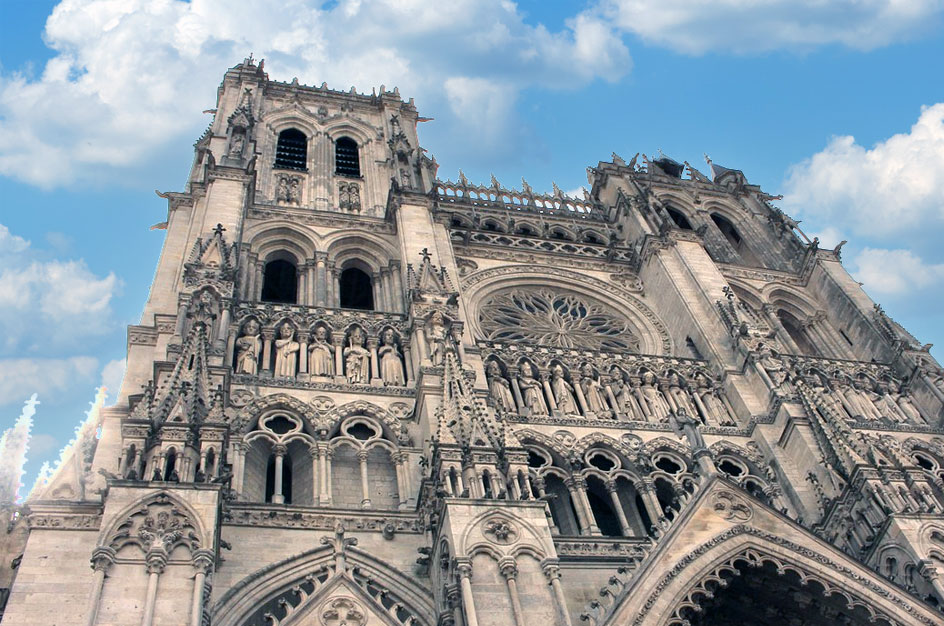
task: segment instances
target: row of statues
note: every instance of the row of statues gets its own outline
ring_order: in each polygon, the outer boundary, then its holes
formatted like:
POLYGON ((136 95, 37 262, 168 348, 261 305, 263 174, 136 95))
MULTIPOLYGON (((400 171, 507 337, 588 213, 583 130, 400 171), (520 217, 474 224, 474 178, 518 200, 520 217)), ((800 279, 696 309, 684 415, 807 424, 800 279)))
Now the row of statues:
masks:
POLYGON ((497 359, 487 361, 486 370, 491 401, 501 411, 533 416, 566 415, 648 421, 656 423, 668 423, 671 415, 683 413, 698 417, 703 424, 735 426, 734 413, 719 390, 705 374, 697 372, 690 383, 671 370, 662 380, 649 370, 641 370, 638 376, 625 376, 621 370, 614 369, 609 376, 598 376, 589 363, 582 364, 579 373, 569 378, 560 362, 552 364, 547 373, 537 374, 535 366, 522 360, 516 376, 506 376, 497 359))
MULTIPOLYGON (((271 342, 275 360, 271 370, 273 378, 294 378, 299 374, 307 374, 313 377, 344 377, 350 384, 368 384, 379 381, 386 385, 401 386, 406 384, 403 356, 398 346, 396 333, 390 327, 383 331, 375 353, 366 347, 366 334, 359 326, 352 329, 345 342, 333 344, 329 342, 328 331, 324 326, 317 326, 304 344, 296 338, 296 330, 291 324, 285 323, 279 328, 278 337, 271 342)), ((234 371, 238 374, 259 375, 260 369, 269 370, 260 325, 250 318, 235 343, 234 371)))
POLYGON ((904 385, 894 384, 887 380, 874 381, 863 375, 854 378, 842 377, 825 380, 823 376, 814 371, 810 371, 803 377, 805 382, 817 392, 827 406, 839 415, 849 419, 859 419, 867 421, 876 421, 886 419, 896 423, 927 424, 929 422, 912 400, 904 385))

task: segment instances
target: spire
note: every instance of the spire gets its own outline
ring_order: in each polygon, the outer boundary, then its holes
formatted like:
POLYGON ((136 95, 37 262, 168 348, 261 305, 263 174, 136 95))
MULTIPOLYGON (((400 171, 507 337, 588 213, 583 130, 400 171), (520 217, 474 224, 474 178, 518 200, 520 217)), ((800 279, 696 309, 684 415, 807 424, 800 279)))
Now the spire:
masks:
POLYGON ((6 430, 0 437, 0 503, 9 503, 16 502, 21 484, 29 441, 33 422, 32 418, 36 411, 35 407, 39 404, 36 392, 24 404, 22 411, 14 426, 6 430))
MULTIPOLYGON (((172 373, 157 392, 150 418, 157 425, 166 421, 192 423, 203 421, 210 403, 210 386, 207 368, 207 353, 210 342, 210 329, 209 322, 199 309, 193 313, 194 323, 182 347, 172 373)), ((139 404, 148 401, 147 396, 139 404)))
POLYGON ((508 447, 518 445, 509 439, 514 437, 508 431, 505 423, 494 412, 487 409, 473 394, 469 377, 461 368, 454 347, 448 347, 444 359, 443 388, 443 407, 440 416, 438 444, 454 443, 464 450, 468 450, 472 447, 490 447, 501 455, 508 447))
POLYGON ((833 463, 847 482, 857 466, 867 465, 868 449, 840 415, 818 397, 818 393, 799 377, 794 382, 802 403, 810 416, 814 430, 819 436, 823 448, 832 459, 833 463))

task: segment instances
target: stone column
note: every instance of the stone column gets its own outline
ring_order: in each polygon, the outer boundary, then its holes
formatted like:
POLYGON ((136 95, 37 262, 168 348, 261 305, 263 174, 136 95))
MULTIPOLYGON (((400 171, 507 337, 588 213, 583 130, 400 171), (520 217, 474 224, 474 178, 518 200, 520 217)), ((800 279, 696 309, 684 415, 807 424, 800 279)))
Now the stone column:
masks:
POLYGON ((229 330, 231 315, 229 307, 225 301, 221 305, 221 319, 217 334, 217 341, 222 343, 226 341, 229 330))
POLYGON ((586 516, 586 511, 583 506, 583 501, 578 494, 577 481, 572 477, 568 477, 565 482, 573 504, 573 507, 577 515, 577 520, 581 536, 591 534, 589 522, 586 516))
POLYGON ((320 488, 318 491, 319 495, 319 503, 323 506, 330 504, 330 500, 328 478, 328 444, 322 442, 318 444, 318 465, 319 469, 318 473, 320 488))
POLYGON ((606 489, 610 497, 612 505, 619 521, 621 532, 624 537, 632 537, 633 535, 621 503, 618 492, 618 486, 615 480, 611 480, 606 483, 606 489))
POLYGON ((518 572, 515 560, 511 557, 505 557, 499 561, 500 572, 505 578, 509 596, 511 602, 514 619, 516 626, 525 626, 524 616, 519 597, 516 584, 516 577, 518 572))
POLYGON ((204 598, 205 584, 207 574, 211 572, 213 568, 213 552, 205 549, 196 551, 191 560, 192 565, 195 571, 192 599, 190 626, 201 626, 203 621, 204 598))
POLYGON ((242 493, 243 487, 245 468, 245 459, 247 451, 247 445, 243 442, 238 441, 231 444, 235 454, 234 465, 234 475, 233 488, 237 495, 237 497, 242 493))
POLYGON ((390 261, 389 265, 392 276, 392 287, 394 307, 394 311, 400 313, 404 312, 404 297, 401 273, 401 266, 399 261, 390 261))
POLYGON ((306 303, 310 306, 315 306, 317 303, 316 299, 317 279, 315 263, 313 262, 306 263, 306 273, 307 295, 306 303))
POLYGON ((308 370, 308 349, 309 333, 305 332, 299 332, 297 336, 300 345, 299 354, 299 374, 307 374, 308 370))
POLYGON ((551 587, 559 619, 559 623, 563 626, 572 626, 566 601, 560 582, 560 569, 556 559, 545 559, 541 564, 543 572, 551 587))
POLYGON ((107 571, 115 561, 115 551, 108 547, 98 547, 93 552, 91 560, 91 564, 94 571, 94 575, 92 591, 89 597, 86 626, 95 626, 99 610, 102 593, 107 571))
POLYGON ((175 336, 182 337, 185 323, 189 308, 189 302, 181 302, 179 305, 175 323, 176 321, 175 330, 175 336))
POLYGON ((335 379, 339 381, 345 381, 344 372, 343 349, 344 337, 342 333, 338 332, 334 332, 331 337, 335 350, 335 379))
POLYGON ((544 479, 537 475, 534 479, 534 488, 537 492, 537 497, 545 502, 545 513, 552 535, 559 535, 560 531, 554 521, 546 491, 546 487, 544 479))
POLYGON ((284 497, 282 491, 283 486, 282 481, 282 476, 284 460, 284 456, 287 451, 286 446, 277 443, 273 448, 273 452, 275 456, 274 481, 274 491, 272 497, 272 504, 280 504, 284 503, 284 497))
POLYGON ((368 476, 368 467, 367 463, 368 455, 368 451, 364 450, 359 450, 357 453, 357 459, 359 463, 362 494, 362 500, 361 504, 362 508, 370 508, 371 506, 368 476))
POLYGON ((388 309, 385 303, 385 294, 383 288, 380 272, 371 272, 371 282, 373 289, 373 297, 375 310, 382 311, 387 311, 388 309))
POLYGON ((459 579, 463 608, 463 612, 466 626, 478 626, 476 610, 474 604, 471 584, 472 562, 468 557, 457 558, 456 572, 459 579))
POLYGON ((329 277, 327 282, 328 296, 327 301, 329 307, 336 308, 340 307, 339 300, 339 274, 333 261, 328 263, 328 275, 329 277))
POLYGON ((577 401, 582 414, 586 417, 590 418, 596 416, 590 411, 581 386, 577 379, 573 379, 574 383, 573 385, 577 401))
POLYGON ((548 408, 552 414, 558 413, 559 411, 555 396, 554 397, 550 384, 549 374, 545 371, 540 371, 538 375, 542 383, 547 399, 548 408))
POLYGON ((583 508, 585 517, 587 524, 588 534, 595 535, 600 535, 601 531, 595 522, 595 519, 586 494, 586 490, 587 486, 586 481, 583 477, 575 477, 573 480, 578 497, 579 506, 583 508))
POLYGON ((261 301, 261 297, 264 279, 263 269, 264 265, 261 261, 256 263, 255 279, 253 287, 254 291, 252 297, 253 300, 257 301, 261 301))
POLYGON ((637 492, 640 494, 650 520, 653 525, 657 525, 659 520, 664 516, 661 506, 654 494, 655 487, 651 481, 644 479, 640 484, 636 486, 637 492))
POLYGON ((309 303, 306 300, 307 289, 306 282, 307 272, 304 264, 299 266, 297 274, 297 280, 296 303, 304 305, 309 303))
POLYGON ((233 362, 235 350, 235 344, 238 334, 238 326, 229 328, 224 355, 224 366, 231 369, 233 368, 233 362))
POLYGON ((405 368, 405 372, 408 386, 412 386, 415 378, 414 372, 414 368, 409 340, 404 340, 402 345, 403 345, 405 368))
POLYGON ((378 338, 370 338, 367 340, 367 344, 370 355, 370 364, 371 378, 370 383, 373 385, 383 386, 383 382, 380 376, 379 368, 378 345, 378 338))
POLYGON ((262 367, 260 368, 260 372, 267 372, 271 375, 274 371, 274 366, 272 360, 272 347, 275 336, 275 329, 262 329, 263 343, 263 356, 262 367))
POLYGON ((156 549, 152 548, 146 556, 147 570, 149 576, 141 626, 152 626, 159 579, 167 563, 167 553, 161 548, 156 549))
POLYGON ((318 306, 326 306, 327 298, 327 253, 321 252, 316 252, 316 269, 315 292, 315 304, 318 306))
POLYGON ((404 508, 407 500, 406 489, 406 481, 405 477, 406 469, 404 461, 405 454, 400 452, 391 454, 391 460, 395 463, 396 471, 397 488, 398 496, 398 508, 404 508))

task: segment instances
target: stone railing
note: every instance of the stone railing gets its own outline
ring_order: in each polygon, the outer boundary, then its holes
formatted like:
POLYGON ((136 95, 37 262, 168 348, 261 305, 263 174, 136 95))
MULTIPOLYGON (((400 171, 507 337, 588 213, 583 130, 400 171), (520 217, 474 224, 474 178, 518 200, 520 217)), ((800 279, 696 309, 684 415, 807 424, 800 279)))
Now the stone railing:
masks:
POLYGON ((433 185, 432 193, 440 203, 489 208, 502 208, 514 211, 548 215, 566 216, 571 219, 575 218, 605 220, 604 210, 594 203, 565 196, 558 190, 554 195, 536 194, 527 186, 524 191, 508 189, 496 184, 489 186, 472 185, 463 177, 457 182, 436 180, 433 185))
POLYGON ((736 414, 721 390, 719 381, 710 374, 707 362, 693 359, 488 342, 479 342, 489 384, 490 400, 498 411, 526 417, 576 417, 668 424, 670 414, 687 414, 710 426, 735 426, 736 414))
POLYGON ((652 545, 652 541, 649 537, 631 538, 587 537, 565 537, 557 536, 553 538, 558 556, 563 560, 617 560, 623 562, 640 561, 646 557, 652 545))

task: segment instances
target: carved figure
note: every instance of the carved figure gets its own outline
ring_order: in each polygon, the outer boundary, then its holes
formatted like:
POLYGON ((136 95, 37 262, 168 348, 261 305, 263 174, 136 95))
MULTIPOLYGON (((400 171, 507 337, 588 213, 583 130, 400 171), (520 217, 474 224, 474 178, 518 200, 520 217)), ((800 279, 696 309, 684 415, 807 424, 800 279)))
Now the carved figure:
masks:
POLYGON ((534 378, 534 371, 529 362, 523 362, 521 365, 518 383, 522 395, 522 399, 526 407, 530 409, 532 415, 543 416, 548 415, 548 409, 545 401, 543 395, 541 382, 534 378))
POLYGON ((559 410, 564 414, 580 414, 574 399, 574 394, 572 385, 564 378, 564 373, 563 369, 559 364, 555 364, 552 368, 551 373, 552 378, 551 387, 555 397, 559 410))
POLYGON ((309 347, 309 370, 311 375, 320 376, 334 376, 334 369, 333 350, 331 345, 327 341, 327 329, 323 326, 318 326, 315 331, 309 347))
POLYGON ((430 361, 433 366, 437 366, 442 365, 444 358, 446 332, 443 315, 438 311, 434 311, 430 317, 424 330, 429 348, 430 354, 430 361))
POLYGON ((369 360, 370 356, 368 350, 363 347, 365 336, 363 331, 359 328, 355 328, 352 332, 349 341, 349 346, 344 349, 343 354, 345 361, 345 373, 349 382, 353 384, 365 383, 369 383, 369 360))
POLYGON ((649 418, 655 421, 662 422, 666 421, 670 413, 670 408, 665 398, 662 393, 656 386, 656 377, 650 372, 647 371, 642 374, 641 379, 640 393, 643 401, 643 408, 649 418))
POLYGON ((300 344, 294 340, 295 330, 290 324, 284 323, 280 329, 280 337, 275 340, 275 350, 276 354, 274 377, 294 377, 296 372, 297 356, 300 348, 300 344))
POLYGON ((618 370, 613 370, 612 377, 616 386, 615 395, 620 410, 624 413, 631 419, 645 419, 645 413, 642 409, 637 398, 637 390, 633 385, 631 381, 624 379, 622 373, 618 370))
POLYGON ((674 402, 679 409, 685 409, 691 415, 697 414, 691 404, 689 393, 682 387, 682 382, 677 373, 672 371, 667 378, 667 392, 669 396, 674 402))
POLYGON ((697 450, 705 448, 705 442, 699 428, 700 422, 686 412, 684 408, 679 408, 675 414, 670 416, 670 424, 678 435, 686 439, 693 450, 697 450))
POLYGON ((400 180, 401 184, 404 189, 412 189, 413 187, 412 178, 408 169, 404 168, 400 168, 400 180))
POLYGON ((277 202, 289 202, 290 195, 289 192, 289 184, 287 176, 279 176, 277 181, 276 198, 275 198, 277 202))
POLYGON ((727 407, 719 396, 720 392, 703 373, 698 372, 695 377, 694 382, 696 386, 695 391, 702 403, 707 413, 706 420, 716 420, 717 423, 723 426, 728 426, 735 425, 734 416, 731 415, 727 407))
POLYGON ((253 375, 257 375, 259 357, 261 346, 260 331, 259 324, 254 320, 249 320, 246 324, 243 331, 243 335, 237 339, 235 343, 236 347, 235 372, 253 375))
POLYGON ((401 355, 397 347, 393 330, 388 328, 383 332, 382 339, 382 344, 379 350, 380 362, 380 369, 381 377, 386 385, 396 385, 401 386, 405 384, 405 379, 401 355))
POLYGON ((853 381, 852 387, 857 397, 859 406, 861 407, 863 417, 870 420, 878 420, 882 419, 881 413, 876 406, 875 401, 881 399, 867 385, 868 380, 860 376, 853 381))
POLYGON ((288 202, 299 206, 301 202, 301 182, 299 178, 294 177, 290 180, 288 192, 288 202))
POLYGON ((769 378, 775 389, 780 387, 785 381, 787 377, 787 373, 784 367, 783 362, 766 344, 759 345, 758 363, 769 378))
POLYGON ((232 135, 229 155, 233 157, 240 157, 242 154, 245 142, 245 138, 243 134, 239 132, 237 132, 232 135))
POLYGON ((486 368, 486 373, 488 381, 490 396, 495 404, 495 406, 501 410, 515 412, 516 406, 514 398, 510 388, 510 384, 502 375, 501 369, 496 361, 490 360, 486 368))
POLYGON ((601 383, 597 379, 590 364, 586 363, 581 367, 581 375, 580 386, 584 396, 589 411, 598 415, 608 413, 607 405, 604 399, 601 383))
POLYGON ((897 402, 898 406, 902 412, 910 420, 917 424, 930 423, 923 416, 919 410, 912 401, 910 395, 903 384, 899 389, 898 393, 897 402))

